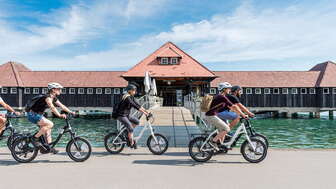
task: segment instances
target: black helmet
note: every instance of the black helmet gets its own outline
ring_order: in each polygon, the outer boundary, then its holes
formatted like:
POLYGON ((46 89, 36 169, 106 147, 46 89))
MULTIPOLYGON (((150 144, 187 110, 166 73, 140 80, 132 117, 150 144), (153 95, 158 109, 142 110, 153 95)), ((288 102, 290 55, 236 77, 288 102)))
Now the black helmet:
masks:
POLYGON ((126 91, 135 90, 137 90, 137 87, 135 85, 131 84, 130 84, 126 87, 126 91))
POLYGON ((232 86, 231 91, 231 92, 235 92, 239 90, 243 90, 242 89, 240 86, 236 85, 237 86, 232 86))

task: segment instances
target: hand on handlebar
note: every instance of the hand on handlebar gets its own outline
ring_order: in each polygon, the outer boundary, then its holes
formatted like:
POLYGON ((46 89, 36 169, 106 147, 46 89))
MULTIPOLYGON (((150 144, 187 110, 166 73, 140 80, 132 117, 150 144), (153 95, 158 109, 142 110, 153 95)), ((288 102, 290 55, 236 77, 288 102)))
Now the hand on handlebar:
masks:
POLYGON ((248 119, 250 117, 248 115, 244 114, 240 116, 244 119, 248 119))
POLYGON ((67 119, 67 115, 65 114, 61 114, 59 117, 63 119, 67 119))
POLYGON ((256 116, 255 115, 254 113, 248 113, 248 116, 252 118, 256 116))
POLYGON ((19 112, 13 112, 16 116, 20 116, 22 114, 19 112))

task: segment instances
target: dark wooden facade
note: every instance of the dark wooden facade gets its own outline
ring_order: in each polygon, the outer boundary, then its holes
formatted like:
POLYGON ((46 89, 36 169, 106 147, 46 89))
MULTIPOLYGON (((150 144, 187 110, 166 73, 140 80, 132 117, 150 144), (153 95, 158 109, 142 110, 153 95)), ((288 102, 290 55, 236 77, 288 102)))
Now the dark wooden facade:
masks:
MULTIPOLYGON (((261 90, 261 94, 256 94, 256 88, 243 88, 243 93, 241 99, 242 103, 249 107, 307 107, 330 108, 336 108, 336 88, 315 88, 315 94, 311 93, 310 90, 312 88, 305 88, 307 93, 302 93, 301 88, 297 88, 297 94, 292 94, 292 88, 288 88, 288 94, 283 94, 282 88, 270 88, 270 94, 265 94, 265 88, 257 88, 261 90), (274 89, 278 89, 279 93, 274 95, 274 89), (247 94, 248 90, 252 90, 252 94, 247 94), (325 91, 323 91, 328 89, 328 93, 325 91)), ((217 88, 215 93, 218 93, 217 88)), ((212 88, 213 91, 216 88, 212 88)))

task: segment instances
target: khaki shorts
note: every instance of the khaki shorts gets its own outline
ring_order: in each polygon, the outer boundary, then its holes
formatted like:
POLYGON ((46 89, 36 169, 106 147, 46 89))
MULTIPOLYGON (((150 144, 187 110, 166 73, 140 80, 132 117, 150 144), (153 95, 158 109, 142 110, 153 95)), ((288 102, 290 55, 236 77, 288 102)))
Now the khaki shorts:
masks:
POLYGON ((225 131, 229 132, 230 131, 230 127, 222 120, 219 117, 215 116, 206 116, 206 118, 209 124, 217 129, 221 132, 221 131, 225 131))

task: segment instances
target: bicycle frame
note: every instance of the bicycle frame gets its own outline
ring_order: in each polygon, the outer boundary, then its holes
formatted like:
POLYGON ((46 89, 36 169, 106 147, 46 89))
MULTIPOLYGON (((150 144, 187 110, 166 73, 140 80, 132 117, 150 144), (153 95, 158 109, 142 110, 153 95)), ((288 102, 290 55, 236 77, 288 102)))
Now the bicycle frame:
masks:
MULTIPOLYGON (((148 121, 146 121, 145 125, 140 132, 138 136, 134 137, 135 142, 137 142, 143 135, 146 130, 150 130, 150 133, 153 137, 156 143, 158 143, 158 142, 154 134, 154 130, 150 122, 148 121)), ((127 127, 123 126, 120 131, 119 131, 117 136, 115 138, 112 143, 115 144, 116 144, 115 142, 118 137, 127 129, 125 128, 127 127)), ((125 143, 127 142, 123 142, 121 143, 125 143)))
MULTIPOLYGON (((65 133, 70 133, 71 139, 72 140, 74 140, 76 136, 76 133, 72 131, 72 129, 71 124, 70 124, 68 119, 66 119, 66 124, 63 128, 59 129, 59 133, 55 141, 53 141, 50 145, 52 148, 55 147, 65 133)), ((76 145, 78 144, 74 143, 76 147, 79 151, 80 148, 76 145)))
MULTIPOLYGON (((239 139, 241 135, 245 134, 246 138, 251 146, 252 146, 253 150, 257 149, 256 148, 251 141, 249 136, 247 130, 245 123, 242 122, 240 126, 237 129, 235 133, 232 137, 230 141, 223 144, 224 145, 228 148, 231 148, 232 144, 234 144, 235 143, 237 139, 239 139)), ((208 151, 203 149, 206 143, 208 143, 211 139, 212 136, 219 133, 218 129, 216 129, 216 130, 210 133, 203 144, 202 145, 200 149, 203 151, 208 151)), ((247 127, 252 130, 250 126, 247 127)))

